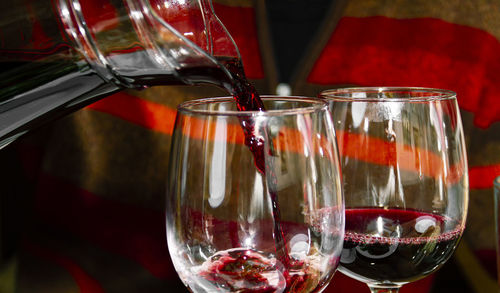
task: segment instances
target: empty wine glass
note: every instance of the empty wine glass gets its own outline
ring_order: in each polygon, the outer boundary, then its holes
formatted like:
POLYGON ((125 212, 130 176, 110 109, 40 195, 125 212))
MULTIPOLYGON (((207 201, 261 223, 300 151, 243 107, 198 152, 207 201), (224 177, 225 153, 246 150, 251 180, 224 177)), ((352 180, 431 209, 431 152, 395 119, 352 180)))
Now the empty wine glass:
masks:
POLYGON ((320 96, 328 100, 337 133, 341 162, 346 210, 346 229, 339 270, 348 276, 368 284, 372 292, 397 292, 402 285, 422 278, 437 270, 450 258, 460 239, 464 229, 468 205, 468 178, 466 157, 461 120, 454 92, 443 90, 419 88, 349 88, 324 91, 320 96))
POLYGON ((327 104, 322 100, 296 97, 271 97, 262 98, 267 111, 238 111, 233 98, 211 98, 187 102, 179 106, 173 135, 167 192, 166 222, 169 251, 175 267, 182 281, 193 292, 304 292, 319 291, 327 285, 337 267, 342 247, 344 227, 344 210, 335 133, 327 104))

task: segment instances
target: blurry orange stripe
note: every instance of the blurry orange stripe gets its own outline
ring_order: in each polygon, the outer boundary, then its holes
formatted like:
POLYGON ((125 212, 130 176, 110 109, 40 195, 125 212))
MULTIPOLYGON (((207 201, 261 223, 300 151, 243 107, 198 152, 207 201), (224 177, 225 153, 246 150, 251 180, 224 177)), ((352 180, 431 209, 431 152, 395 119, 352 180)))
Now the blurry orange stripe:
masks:
MULTIPOLYGON (((412 149, 407 145, 389 142, 382 139, 337 131, 337 138, 344 142, 339 145, 340 155, 375 164, 398 167, 404 170, 416 172, 429 177, 436 177, 445 175, 442 160, 438 155, 421 148, 412 149)), ((171 135, 174 127, 176 110, 166 106, 141 99, 137 97, 121 92, 110 97, 99 101, 89 106, 88 108, 110 114, 152 130, 171 135)), ((211 140, 222 139, 229 143, 244 144, 244 134, 239 124, 227 124, 227 132, 231 135, 227 137, 218 137, 214 127, 221 121, 208 121, 190 116, 185 116, 181 128, 185 135, 197 139, 207 139, 211 140)), ((303 152, 304 138, 300 131, 293 129, 284 129, 280 135, 275 141, 275 147, 279 150, 285 150, 293 152, 303 152)), ((463 172, 458 166, 452 166, 448 178, 448 182, 454 182, 460 178, 463 172)), ((325 146, 327 142, 320 138, 319 144, 325 146)), ((316 140, 315 136, 312 141, 316 140)))
MULTIPOLYGON (((221 121, 209 121, 190 116, 184 116, 181 127, 184 134, 192 138, 201 139, 207 139, 211 141, 222 141, 233 144, 245 145, 245 138, 241 124, 226 124, 226 129, 223 136, 217 136, 216 128, 221 126, 221 121)), ((283 127, 276 138, 273 138, 273 145, 277 152, 290 152, 299 153, 304 152, 304 147, 309 151, 319 150, 318 145, 324 152, 325 156, 330 157, 332 150, 331 142, 324 137, 312 136, 311 139, 306 139, 311 133, 304 133, 296 129, 292 129, 283 127), (309 144, 312 146, 305 146, 309 144)))
POLYGON ((339 142, 339 149, 340 155, 350 157, 362 161, 375 164, 398 167, 404 170, 409 171, 416 172, 422 175, 435 178, 442 176, 446 176, 449 183, 457 182, 463 175, 461 164, 451 166, 446 175, 443 166, 443 159, 436 154, 432 152, 418 147, 414 148, 404 144, 386 141, 378 138, 362 135, 337 131, 337 135, 339 142))
POLYGON ((218 135, 216 129, 221 127, 222 123, 230 121, 224 120, 216 120, 210 121, 206 119, 202 119, 191 116, 183 116, 183 120, 181 121, 180 130, 186 135, 192 138, 198 139, 202 139, 212 141, 219 141, 221 140, 228 143, 239 144, 244 144, 245 140, 244 135, 242 128, 239 124, 226 123, 225 125, 226 129, 223 136, 218 135))
MULTIPOLYGON (((165 134, 172 135, 175 122, 176 110, 167 106, 142 99, 124 92, 119 92, 107 98, 98 101, 88 106, 87 109, 103 112, 149 129, 161 132, 165 134)), ((191 116, 184 116, 183 125, 180 127, 184 134, 192 138, 213 140, 216 139, 215 129, 216 123, 220 123, 220 121, 209 121, 191 116)), ((279 140, 280 148, 298 152, 302 150, 302 144, 298 144, 302 135, 299 131, 287 129, 286 140, 279 140), (290 141, 297 142, 291 145, 290 141)), ((244 134, 240 125, 234 124, 227 124, 227 133, 232 133, 231 137, 225 138, 226 142, 238 144, 244 144, 244 134)))
POLYGON ((96 102, 86 108, 109 114, 138 125, 142 126, 146 128, 166 134, 171 135, 174 127, 176 112, 176 110, 167 106, 145 100, 123 92, 120 92, 109 97, 96 102))

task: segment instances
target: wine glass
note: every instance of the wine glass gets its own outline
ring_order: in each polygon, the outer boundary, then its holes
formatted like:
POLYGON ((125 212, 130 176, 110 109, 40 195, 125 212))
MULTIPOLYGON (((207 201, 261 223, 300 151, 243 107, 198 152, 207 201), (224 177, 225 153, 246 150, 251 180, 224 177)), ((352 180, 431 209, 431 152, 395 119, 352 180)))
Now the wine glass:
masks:
POLYGON ((346 223, 344 243, 339 269, 344 274, 367 284, 372 292, 397 292, 402 285, 423 278, 440 268, 450 257, 458 244, 464 229, 468 205, 468 173, 462 126, 455 93, 447 90, 420 88, 347 88, 323 91, 319 96, 329 101, 336 130, 341 163, 346 210, 346 223))
POLYGON ((337 267, 342 247, 344 227, 344 211, 339 162, 333 125, 327 103, 318 99, 270 96, 261 98, 267 111, 238 111, 233 98, 210 98, 186 102, 179 106, 173 135, 166 202, 166 222, 169 251, 176 270, 184 284, 193 292, 304 292, 319 291, 327 285, 337 267))

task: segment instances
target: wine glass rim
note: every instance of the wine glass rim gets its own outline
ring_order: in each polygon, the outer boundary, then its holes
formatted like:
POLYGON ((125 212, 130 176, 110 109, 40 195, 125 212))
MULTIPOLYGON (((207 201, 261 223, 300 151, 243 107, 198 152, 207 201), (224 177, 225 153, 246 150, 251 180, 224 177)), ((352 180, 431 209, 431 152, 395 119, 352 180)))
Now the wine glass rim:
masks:
POLYGON ((346 101, 369 102, 426 102, 433 101, 452 100, 456 99, 456 92, 450 90, 444 89, 420 87, 350 87, 348 88, 341 88, 325 90, 320 93, 319 97, 324 99, 336 101, 346 101), (356 96, 349 96, 346 94, 361 93, 368 93, 366 92, 375 93, 389 93, 391 92, 396 93, 400 92, 413 93, 425 93, 425 96, 392 97, 388 98, 385 96, 376 97, 356 96))
POLYGON ((263 111, 255 110, 246 111, 232 110, 213 110, 194 108, 199 105, 229 102, 235 102, 234 97, 219 97, 203 98, 192 100, 179 104, 177 108, 179 112, 192 114, 205 115, 228 116, 274 116, 293 115, 311 113, 328 110, 327 102, 323 99, 311 97, 295 96, 285 96, 261 95, 260 97, 263 101, 267 101, 271 100, 289 102, 304 102, 310 104, 306 106, 287 109, 271 109, 263 111))

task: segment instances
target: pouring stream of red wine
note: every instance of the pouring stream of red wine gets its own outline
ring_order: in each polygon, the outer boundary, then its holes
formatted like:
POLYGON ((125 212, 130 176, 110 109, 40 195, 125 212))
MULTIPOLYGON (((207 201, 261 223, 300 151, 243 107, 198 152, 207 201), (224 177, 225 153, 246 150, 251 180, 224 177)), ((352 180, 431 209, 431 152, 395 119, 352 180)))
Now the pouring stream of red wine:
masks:
MULTIPOLYGON (((290 261, 288 253, 287 244, 282 227, 281 220, 280 210, 277 197, 277 176, 273 171, 272 160, 265 160, 264 138, 255 133, 255 126, 252 120, 243 118, 241 122, 245 137, 245 143, 252 153, 254 157, 254 163, 260 173, 266 177, 268 184, 268 189, 271 197, 272 209, 274 220, 274 236, 276 253, 278 258, 286 268, 290 265, 290 261)), ((228 70, 231 76, 231 82, 224 87, 232 94, 237 104, 238 111, 265 111, 264 105, 254 86, 249 83, 245 75, 243 65, 239 59, 228 59, 224 60, 220 60, 228 70)))

